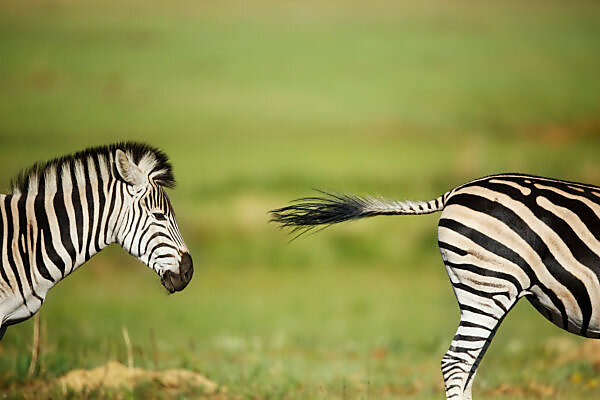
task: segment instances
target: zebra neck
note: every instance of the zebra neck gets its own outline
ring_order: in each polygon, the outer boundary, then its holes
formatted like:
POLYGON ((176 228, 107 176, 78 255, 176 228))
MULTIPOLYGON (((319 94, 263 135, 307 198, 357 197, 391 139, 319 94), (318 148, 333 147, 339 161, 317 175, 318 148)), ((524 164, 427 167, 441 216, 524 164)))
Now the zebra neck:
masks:
POLYGON ((62 175, 46 176, 47 182, 28 191, 0 196, 0 242, 1 247, 0 276, 0 324, 7 321, 16 321, 28 318, 39 309, 49 289, 115 240, 114 228, 118 223, 121 214, 124 192, 123 184, 106 172, 92 180, 79 177, 70 186, 61 181, 62 175))
POLYGON ((26 275, 30 271, 33 284, 37 282, 42 286, 52 286, 83 264, 109 244, 114 242, 114 234, 110 226, 114 226, 116 218, 112 218, 110 211, 117 203, 113 194, 116 183, 112 180, 99 185, 88 184, 48 193, 42 192, 4 195, 1 202, 3 218, 3 223, 6 227, 3 238, 3 254, 10 253, 10 248, 19 250, 15 262, 18 270, 21 265, 26 275))
POLYGON ((91 258, 114 240, 113 228, 120 217, 112 211, 120 208, 122 203, 116 189, 117 182, 108 180, 99 185, 75 186, 67 189, 45 193, 42 189, 34 192, 0 195, 0 240, 1 244, 0 279, 0 324, 7 321, 16 321, 28 318, 39 309, 49 289, 91 258))
POLYGON ((103 184, 89 184, 37 199, 35 203, 45 203, 44 210, 48 219, 38 228, 46 236, 50 237, 52 245, 45 244, 46 249, 49 254, 53 252, 51 260, 60 272, 61 279, 86 262, 92 257, 107 246, 115 241, 113 228, 119 217, 113 213, 116 204, 120 204, 119 196, 115 196, 117 183, 114 179, 103 184))

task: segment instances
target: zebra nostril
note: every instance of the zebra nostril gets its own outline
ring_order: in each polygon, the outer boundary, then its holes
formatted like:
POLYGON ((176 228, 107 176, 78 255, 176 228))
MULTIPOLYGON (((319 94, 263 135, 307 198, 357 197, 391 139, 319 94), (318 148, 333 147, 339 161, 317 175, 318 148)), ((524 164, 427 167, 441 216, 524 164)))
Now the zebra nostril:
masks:
POLYGON ((170 293, 183 290, 191 280, 193 275, 193 264, 192 259, 189 253, 184 253, 179 264, 179 272, 167 271, 164 273, 162 281, 164 286, 168 289, 170 293))
POLYGON ((179 269, 179 272, 181 276, 186 284, 192 278, 193 272, 193 262, 190 254, 186 252, 182 256, 179 269))

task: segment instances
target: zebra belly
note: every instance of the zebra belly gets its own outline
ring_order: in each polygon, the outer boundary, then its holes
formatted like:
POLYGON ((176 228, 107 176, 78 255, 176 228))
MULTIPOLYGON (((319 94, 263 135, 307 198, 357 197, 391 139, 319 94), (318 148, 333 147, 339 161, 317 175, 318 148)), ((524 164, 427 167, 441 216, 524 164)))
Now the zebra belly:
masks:
POLYGON ((541 294, 540 288, 532 288, 531 293, 525 296, 535 309, 547 319, 555 325, 571 333, 581 336, 591 338, 600 338, 600 324, 598 324, 597 320, 591 319, 589 324, 585 324, 585 321, 581 318, 570 316, 565 317, 563 313, 556 308, 555 304, 548 299, 545 295, 541 294))
POLYGON ((571 333, 581 336, 592 338, 600 338, 600 329, 596 324, 591 324, 584 328, 583 320, 576 318, 566 318, 566 324, 563 314, 557 309, 553 303, 544 298, 544 296, 539 296, 539 290, 533 289, 530 294, 525 296, 535 309, 547 319, 555 325, 571 333))

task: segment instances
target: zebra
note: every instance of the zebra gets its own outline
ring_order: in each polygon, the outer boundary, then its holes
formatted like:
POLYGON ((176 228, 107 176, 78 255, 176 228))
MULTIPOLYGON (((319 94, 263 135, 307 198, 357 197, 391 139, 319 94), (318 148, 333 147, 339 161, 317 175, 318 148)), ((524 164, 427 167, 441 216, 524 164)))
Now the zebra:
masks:
POLYGON ((193 261, 179 230, 173 209, 164 189, 176 186, 171 166, 165 153, 144 143, 122 142, 91 148, 46 162, 37 163, 21 172, 12 180, 10 194, 0 194, 0 339, 4 336, 7 327, 30 318, 40 309, 49 290, 109 244, 118 243, 129 253, 147 265, 159 275, 163 286, 170 293, 184 289, 193 276, 193 261))
POLYGON ((586 184, 515 173, 488 176, 463 184, 430 201, 391 201, 380 198, 322 192, 316 196, 299 199, 288 206, 271 211, 272 220, 301 234, 320 225, 326 226, 344 221, 379 215, 420 215, 442 211, 438 226, 438 246, 460 310, 460 319, 457 331, 448 350, 442 358, 441 367, 447 399, 472 400, 472 385, 478 367, 500 324, 521 297, 525 297, 545 318, 566 331, 589 338, 600 338, 600 187, 586 184))

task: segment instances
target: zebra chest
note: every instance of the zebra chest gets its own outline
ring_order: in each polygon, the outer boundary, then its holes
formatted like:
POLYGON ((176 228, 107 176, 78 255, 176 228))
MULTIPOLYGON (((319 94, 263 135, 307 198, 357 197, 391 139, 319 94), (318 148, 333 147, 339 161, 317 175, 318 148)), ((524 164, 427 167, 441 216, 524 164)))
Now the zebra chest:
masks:
POLYGON ((30 294, 23 297, 17 296, 6 296, 0 299, 0 320, 2 325, 6 324, 11 325, 26 320, 35 314, 42 306, 46 293, 42 296, 30 294))

